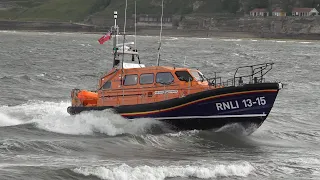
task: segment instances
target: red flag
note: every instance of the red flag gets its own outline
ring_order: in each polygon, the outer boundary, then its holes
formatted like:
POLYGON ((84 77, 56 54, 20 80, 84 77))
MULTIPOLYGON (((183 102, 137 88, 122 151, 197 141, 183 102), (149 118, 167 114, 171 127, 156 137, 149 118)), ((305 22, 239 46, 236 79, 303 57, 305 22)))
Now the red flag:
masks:
POLYGON ((110 39, 111 39, 111 33, 109 32, 107 33, 98 40, 100 44, 102 44, 110 39))

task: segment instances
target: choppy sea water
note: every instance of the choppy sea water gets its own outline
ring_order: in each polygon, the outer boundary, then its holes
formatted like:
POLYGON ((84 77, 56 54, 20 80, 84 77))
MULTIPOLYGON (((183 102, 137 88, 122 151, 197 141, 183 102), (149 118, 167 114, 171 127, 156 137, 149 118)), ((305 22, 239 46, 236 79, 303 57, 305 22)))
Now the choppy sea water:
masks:
MULTIPOLYGON (((99 46, 97 40, 102 35, 71 33, 53 33, 0 31, 0 179, 108 179, 112 180, 139 179, 161 180, 168 179, 320 179, 320 173, 320 52, 320 41, 204 38, 185 38, 165 37, 162 42, 161 65, 186 66, 200 69, 209 78, 215 71, 228 78, 232 77, 235 68, 239 66, 269 62, 276 63, 273 69, 267 76, 268 80, 285 82, 285 87, 279 94, 271 113, 262 126, 249 136, 245 136, 247 131, 236 125, 226 126, 220 129, 209 131, 192 131, 172 132, 166 126, 152 119, 140 119, 130 122, 109 111, 82 114, 75 116, 69 116, 65 109, 70 105, 70 90, 74 88, 95 89, 100 75, 109 70, 112 63, 111 52, 111 42, 99 46)), ((158 37, 140 36, 137 42, 141 61, 147 65, 155 65, 157 55, 158 37)), ((127 38, 133 40, 133 36, 127 38)))

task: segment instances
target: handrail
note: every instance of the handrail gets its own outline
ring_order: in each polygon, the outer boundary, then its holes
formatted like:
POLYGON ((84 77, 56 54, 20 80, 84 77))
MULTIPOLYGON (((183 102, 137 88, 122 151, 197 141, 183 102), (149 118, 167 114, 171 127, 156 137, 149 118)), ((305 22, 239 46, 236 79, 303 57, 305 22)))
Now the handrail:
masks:
POLYGON ((234 74, 234 83, 236 79, 236 78, 251 77, 249 84, 250 83, 251 85, 253 78, 254 80, 254 75, 258 74, 259 72, 260 74, 260 79, 262 79, 264 75, 270 71, 271 70, 274 63, 261 63, 263 64, 259 64, 247 66, 242 66, 237 68, 234 74), (238 72, 240 69, 244 69, 245 68, 250 68, 251 70, 251 74, 240 76, 236 76, 238 72), (269 69, 265 72, 263 72, 264 70, 268 68, 269 66, 269 69), (257 70, 259 71, 256 71, 257 70))
POLYGON ((217 77, 217 73, 215 71, 215 77, 211 78, 207 78, 207 80, 209 83, 211 85, 216 87, 217 85, 230 86, 234 86, 238 85, 236 83, 237 81, 239 86, 240 85, 244 84, 243 79, 243 78, 247 78, 250 77, 248 84, 253 84, 257 83, 262 82, 265 80, 264 75, 268 73, 272 68, 274 64, 273 62, 269 63, 263 63, 254 65, 242 66, 237 68, 233 76, 233 78, 227 79, 227 81, 222 82, 221 77, 217 77), (244 75, 239 75, 238 76, 239 70, 247 68, 251 71, 250 72, 244 75), (219 82, 216 81, 220 80, 219 81, 219 82))

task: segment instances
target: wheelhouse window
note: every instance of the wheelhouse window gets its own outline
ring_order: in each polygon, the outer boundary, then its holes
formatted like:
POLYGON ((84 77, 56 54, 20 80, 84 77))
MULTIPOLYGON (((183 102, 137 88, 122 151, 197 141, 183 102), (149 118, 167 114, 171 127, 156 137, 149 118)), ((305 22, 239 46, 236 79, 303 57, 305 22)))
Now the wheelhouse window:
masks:
POLYGON ((193 78, 188 71, 176 71, 175 73, 177 77, 180 81, 184 81, 188 82, 193 80, 193 78))
POLYGON ((132 85, 136 85, 138 80, 138 76, 136 75, 126 75, 124 79, 123 85, 124 84, 126 86, 132 85))
POLYGON ((197 71, 191 71, 192 76, 194 77, 196 81, 205 81, 206 80, 204 76, 201 72, 197 71))
POLYGON ((105 83, 104 84, 102 87, 102 89, 110 89, 111 87, 111 83, 112 82, 108 81, 105 83))
POLYGON ((140 84, 142 85, 149 84, 153 84, 154 80, 154 74, 141 74, 140 77, 140 84))
POLYGON ((169 84, 173 83, 174 79, 173 75, 169 72, 159 72, 161 73, 157 73, 156 78, 156 82, 162 84, 169 84))

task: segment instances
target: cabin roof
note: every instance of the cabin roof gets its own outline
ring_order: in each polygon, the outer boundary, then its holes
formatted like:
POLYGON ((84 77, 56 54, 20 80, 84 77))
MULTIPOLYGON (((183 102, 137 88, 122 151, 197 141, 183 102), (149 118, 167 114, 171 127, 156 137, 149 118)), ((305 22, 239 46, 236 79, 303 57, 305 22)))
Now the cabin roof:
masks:
MULTIPOLYGON (((181 71, 186 71, 190 70, 192 71, 197 69, 186 68, 184 67, 178 67, 178 68, 170 66, 156 66, 140 67, 140 66, 136 68, 124 68, 124 75, 129 74, 144 74, 151 73, 164 72, 181 71)), ((107 74, 100 78, 102 79, 102 80, 106 78, 112 74, 113 74, 115 69, 112 70, 107 73, 107 74)), ((120 69, 117 70, 117 74, 119 74, 120 75, 122 71, 121 67, 120 69)), ((140 65, 138 64, 137 64, 135 65, 140 65)))
MULTIPOLYGON (((179 67, 179 68, 168 66, 151 66, 147 67, 143 67, 135 68, 131 68, 125 69, 125 72, 136 71, 144 72, 148 72, 153 73, 151 72, 167 71, 171 71, 176 70, 174 71, 181 70, 191 70, 188 68, 183 68, 179 67)), ((121 69, 120 70, 121 72, 121 69)))

